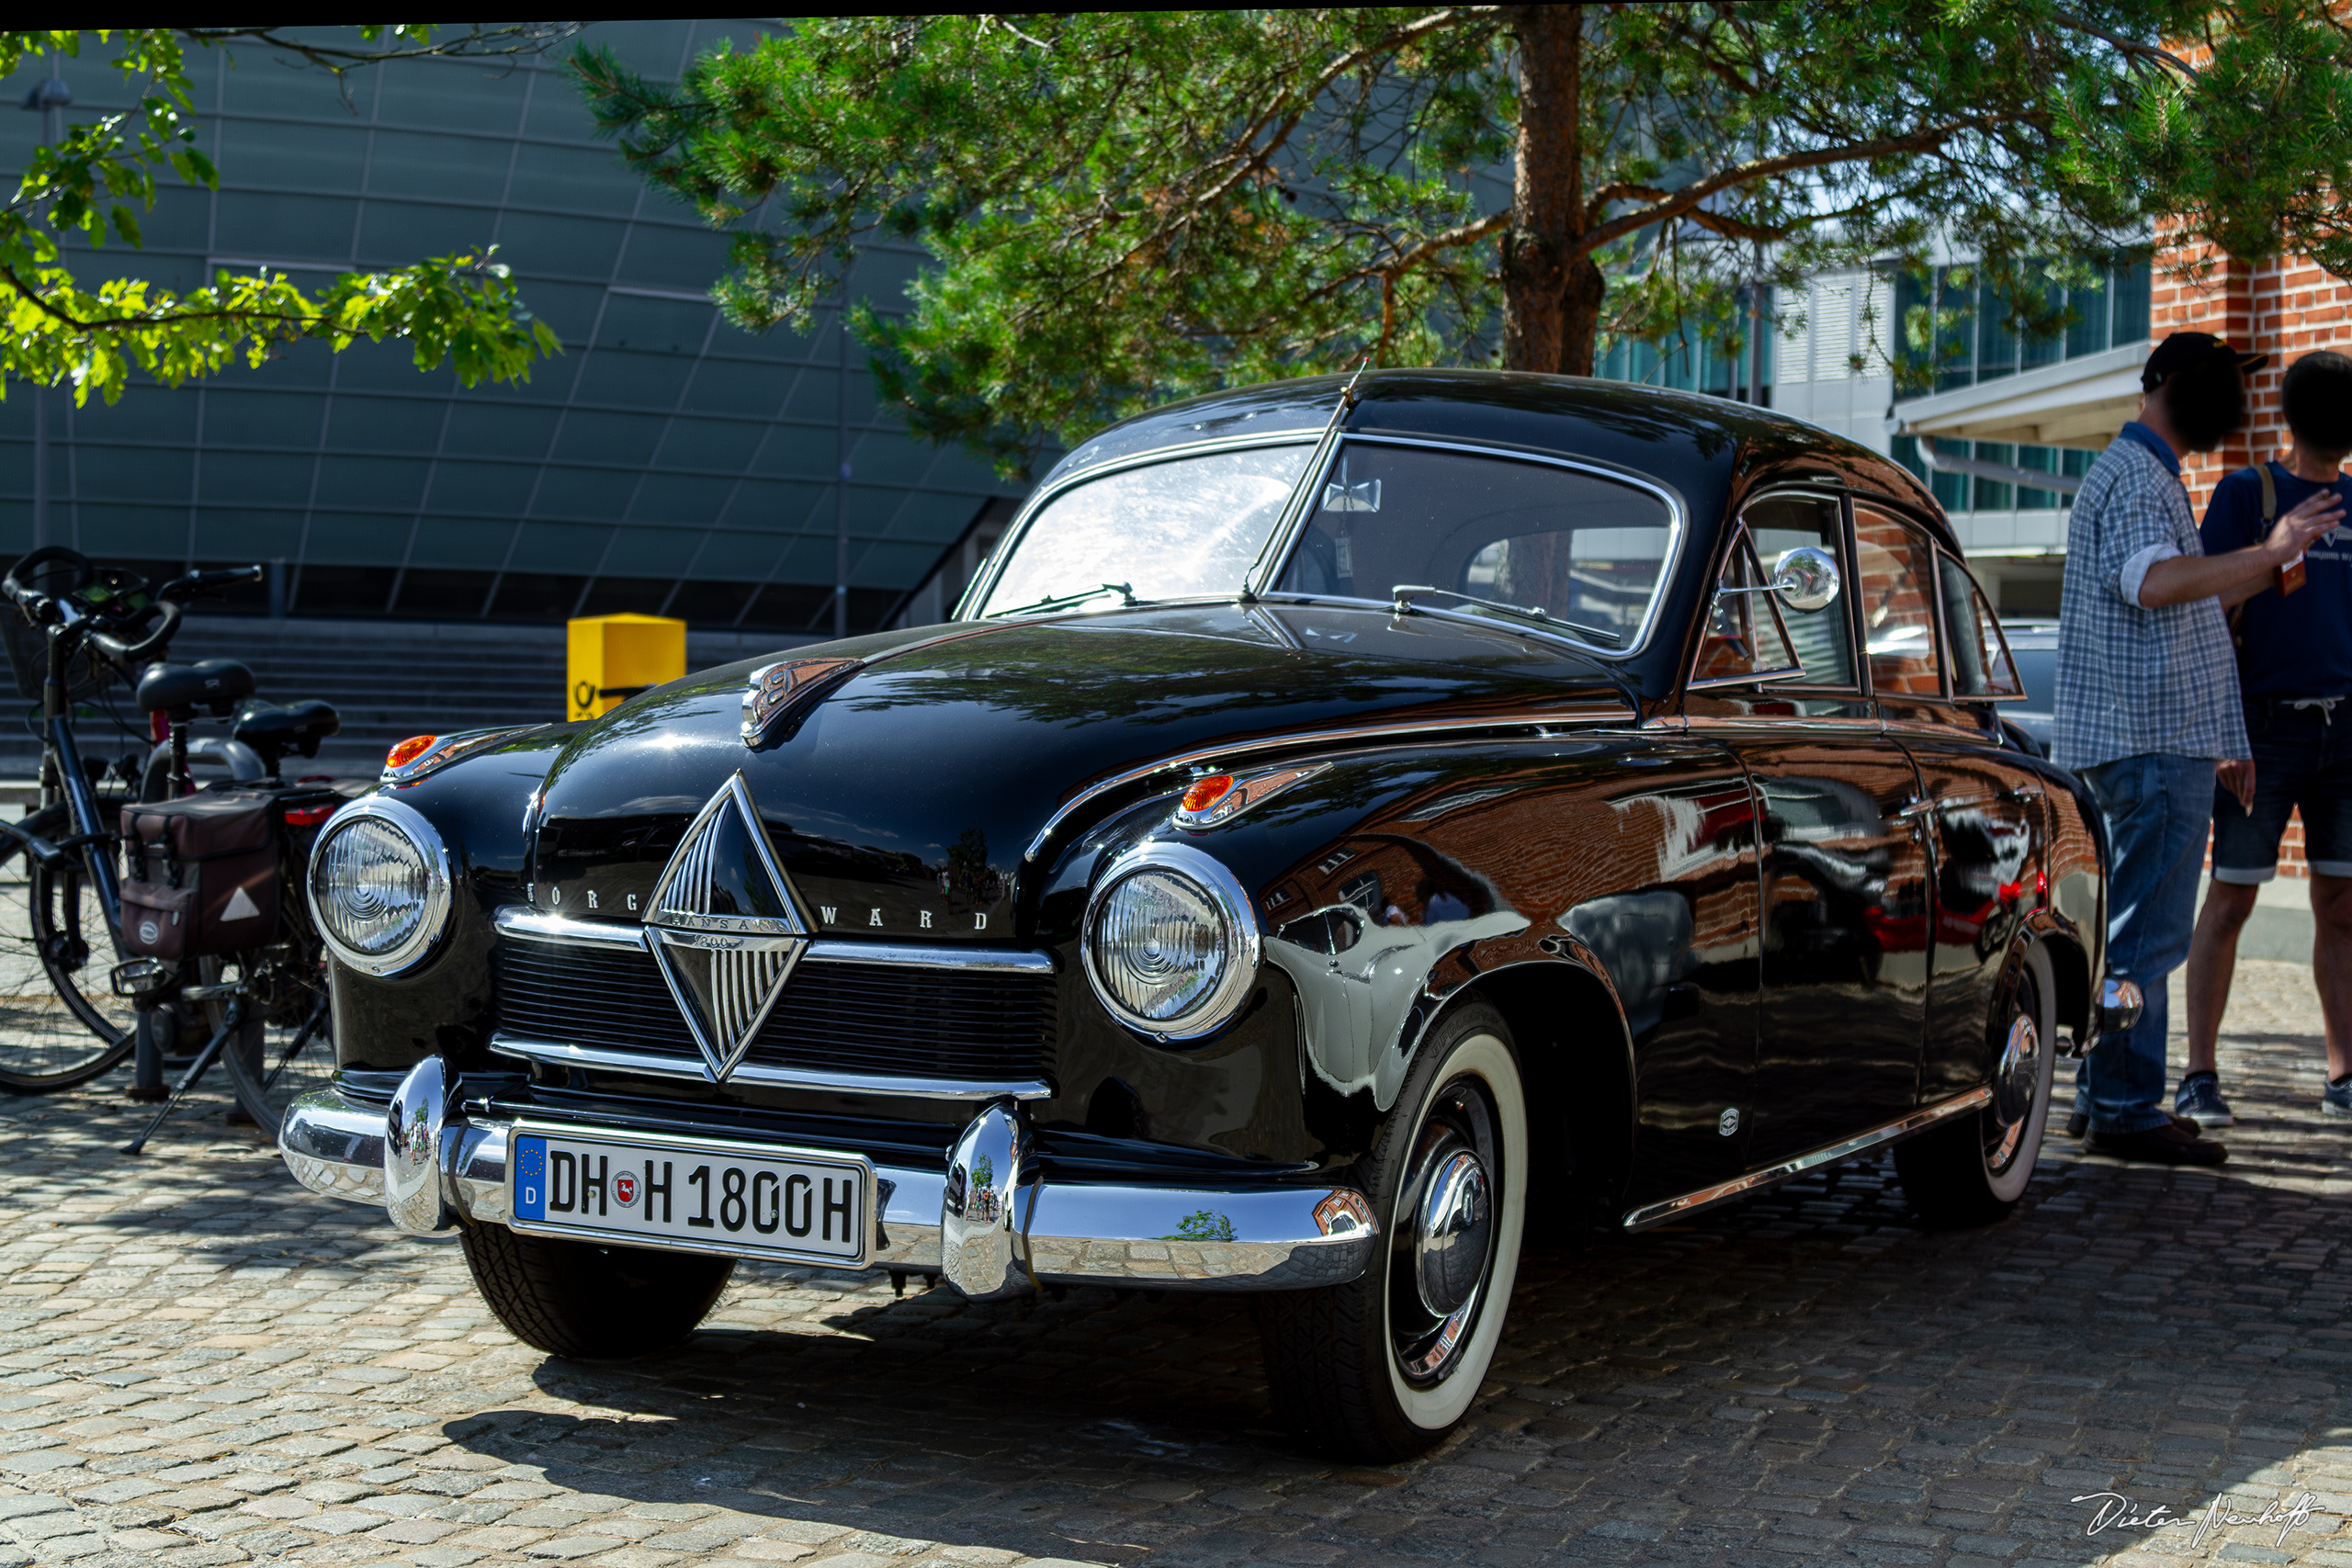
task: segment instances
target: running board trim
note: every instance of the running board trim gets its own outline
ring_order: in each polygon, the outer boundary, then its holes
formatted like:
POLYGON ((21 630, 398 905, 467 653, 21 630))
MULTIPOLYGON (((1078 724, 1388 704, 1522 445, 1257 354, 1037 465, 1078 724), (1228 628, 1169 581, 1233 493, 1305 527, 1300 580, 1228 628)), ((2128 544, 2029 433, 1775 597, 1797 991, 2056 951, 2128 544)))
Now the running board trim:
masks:
POLYGON ((1842 1160, 1873 1147, 1901 1140, 1954 1116, 1973 1111, 1990 1102, 1993 1091, 1989 1086, 1981 1086, 1951 1100, 1912 1112, 1863 1134, 1738 1178, 1626 1212, 1621 1223, 1626 1231, 1646 1228, 1668 1219, 1689 1214, 1781 1182, 1809 1171, 1842 1160))

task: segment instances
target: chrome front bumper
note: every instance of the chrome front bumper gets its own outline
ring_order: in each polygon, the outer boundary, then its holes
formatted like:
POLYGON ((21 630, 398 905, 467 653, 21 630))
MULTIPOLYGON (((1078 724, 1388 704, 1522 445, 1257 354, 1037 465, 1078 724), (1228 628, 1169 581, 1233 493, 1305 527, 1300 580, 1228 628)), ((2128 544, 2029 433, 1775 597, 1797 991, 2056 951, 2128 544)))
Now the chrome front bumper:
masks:
MULTIPOLYGON (((992 1300, 1046 1285, 1102 1285, 1214 1291, 1279 1291, 1342 1284, 1363 1274, 1380 1235, 1365 1199, 1352 1189, 1323 1187, 1219 1190, 1046 1181, 1035 1174, 1027 1119, 1014 1100, 988 1105, 962 1132, 942 1169, 877 1167, 880 1224, 870 1268, 939 1275, 970 1297, 992 1300)), ((460 1217, 479 1223, 506 1223, 509 1123, 455 1116, 436 1057, 412 1072, 390 1111, 354 1102, 333 1088, 304 1096, 291 1106, 281 1129, 280 1152, 293 1177, 315 1193, 384 1206, 395 1224, 416 1235, 447 1230, 460 1217)))

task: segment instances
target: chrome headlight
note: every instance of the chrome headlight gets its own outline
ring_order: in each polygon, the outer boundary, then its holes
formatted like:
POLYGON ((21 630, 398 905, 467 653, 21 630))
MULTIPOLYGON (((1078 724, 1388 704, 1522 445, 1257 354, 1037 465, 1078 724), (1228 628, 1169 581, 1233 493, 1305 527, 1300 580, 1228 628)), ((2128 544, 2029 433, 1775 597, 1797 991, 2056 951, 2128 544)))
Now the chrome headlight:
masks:
POLYGON ((1231 1020, 1257 978, 1261 952, 1260 928, 1248 895, 1224 864, 1201 851, 1178 843, 1148 843, 1124 853, 1102 874, 1089 899, 1080 942, 1084 967, 1098 998, 1128 1026, 1166 1041, 1205 1036, 1231 1020))
POLYGON ((390 976, 415 966, 432 948, 447 926, 451 910, 450 858, 438 834, 423 815, 402 802, 370 795, 343 807, 323 826, 312 850, 306 878, 308 902, 313 923, 334 955, 347 965, 371 976, 390 976))

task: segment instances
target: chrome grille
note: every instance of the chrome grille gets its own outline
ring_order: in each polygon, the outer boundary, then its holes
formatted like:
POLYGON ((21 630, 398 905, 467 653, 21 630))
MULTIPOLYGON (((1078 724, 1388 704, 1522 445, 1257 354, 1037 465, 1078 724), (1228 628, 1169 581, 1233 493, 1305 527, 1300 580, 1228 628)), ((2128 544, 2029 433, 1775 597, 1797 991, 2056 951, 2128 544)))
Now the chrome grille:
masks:
MULTIPOLYGON (((825 960, 810 956, 796 968, 745 1058, 747 1065, 913 1077, 991 1079, 1049 1074, 1056 1027, 1055 981, 1050 972, 1009 973, 825 960)), ((509 930, 499 943, 499 1031, 540 1041, 678 1057, 681 1069, 700 1076, 700 1055, 651 954, 628 945, 533 940, 509 930)))

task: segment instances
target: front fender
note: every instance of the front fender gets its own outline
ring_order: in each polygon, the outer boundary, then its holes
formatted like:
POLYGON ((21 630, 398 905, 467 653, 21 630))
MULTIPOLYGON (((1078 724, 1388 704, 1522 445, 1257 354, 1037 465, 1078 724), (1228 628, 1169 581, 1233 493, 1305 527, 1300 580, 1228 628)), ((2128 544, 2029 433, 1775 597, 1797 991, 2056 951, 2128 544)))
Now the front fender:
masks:
POLYGON ((432 824, 449 852, 454 886, 450 933, 433 956, 411 974, 384 977, 363 975, 330 961, 337 1067, 353 1072, 404 1073, 430 1055, 440 1054, 460 1067, 492 1066, 487 1047, 492 996, 493 910, 524 898, 528 841, 524 820, 550 766, 576 726, 549 726, 457 761, 411 784, 386 785, 382 791, 415 809, 432 824))

